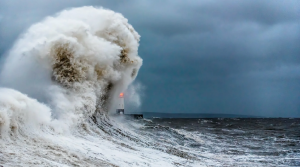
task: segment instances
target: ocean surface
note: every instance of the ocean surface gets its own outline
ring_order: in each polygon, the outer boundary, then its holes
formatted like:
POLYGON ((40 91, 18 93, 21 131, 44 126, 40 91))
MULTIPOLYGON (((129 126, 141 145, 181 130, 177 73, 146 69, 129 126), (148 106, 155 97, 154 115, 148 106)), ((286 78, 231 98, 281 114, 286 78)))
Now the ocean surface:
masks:
POLYGON ((0 165, 5 166, 107 166, 186 166, 190 167, 209 166, 300 166, 300 119, 286 119, 234 118, 168 119, 164 118, 146 119, 137 119, 124 115, 118 115, 104 116, 98 115, 98 117, 90 119, 85 123, 78 126, 69 133, 54 132, 53 129, 42 128, 39 133, 33 132, 21 129, 13 131, 8 138, 3 136, 0 139, 0 165))
POLYGON ((146 131, 150 133, 160 142, 172 143, 178 147, 186 147, 192 150, 188 152, 192 152, 194 157, 199 158, 205 165, 220 166, 300 166, 300 119, 277 118, 227 118, 195 119, 165 119, 156 118, 141 122, 145 123, 141 131, 146 131))

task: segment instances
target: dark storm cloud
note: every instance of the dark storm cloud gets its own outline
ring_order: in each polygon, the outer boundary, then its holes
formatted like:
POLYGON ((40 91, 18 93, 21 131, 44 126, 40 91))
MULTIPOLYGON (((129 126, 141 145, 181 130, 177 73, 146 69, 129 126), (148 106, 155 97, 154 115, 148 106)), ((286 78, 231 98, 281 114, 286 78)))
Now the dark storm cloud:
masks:
POLYGON ((47 15, 52 15, 62 9, 86 5, 101 6, 120 12, 125 16, 142 37, 139 53, 144 60, 144 64, 137 79, 147 87, 142 108, 143 111, 176 112, 189 112, 222 113, 269 116, 300 116, 300 2, 296 0, 284 1, 261 1, 257 0, 247 1, 242 0, 228 1, 213 1, 209 0, 199 1, 179 1, 174 0, 154 1, 146 1, 136 0, 127 2, 119 1, 21 1, 0 1, 0 54, 4 53, 13 43, 17 36, 32 24, 39 21, 47 15))

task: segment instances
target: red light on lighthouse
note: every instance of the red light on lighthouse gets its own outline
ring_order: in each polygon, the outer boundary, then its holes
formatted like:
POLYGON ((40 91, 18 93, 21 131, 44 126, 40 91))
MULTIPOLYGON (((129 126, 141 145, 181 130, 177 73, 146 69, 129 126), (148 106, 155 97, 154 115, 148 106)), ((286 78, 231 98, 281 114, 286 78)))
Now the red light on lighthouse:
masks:
POLYGON ((124 94, 122 93, 120 93, 119 97, 120 95, 120 98, 123 98, 124 94))

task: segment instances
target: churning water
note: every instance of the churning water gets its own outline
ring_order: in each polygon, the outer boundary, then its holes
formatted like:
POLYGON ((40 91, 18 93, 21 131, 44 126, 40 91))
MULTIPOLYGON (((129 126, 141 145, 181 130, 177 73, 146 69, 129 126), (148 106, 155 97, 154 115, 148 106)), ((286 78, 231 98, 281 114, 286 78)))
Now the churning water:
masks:
POLYGON ((177 141, 175 143, 180 146, 190 148, 199 159, 207 165, 219 166, 300 166, 300 119, 291 119, 277 118, 279 119, 256 118, 222 119, 154 119, 146 123, 144 127, 145 131, 149 132, 159 140, 164 143, 167 140, 177 141))

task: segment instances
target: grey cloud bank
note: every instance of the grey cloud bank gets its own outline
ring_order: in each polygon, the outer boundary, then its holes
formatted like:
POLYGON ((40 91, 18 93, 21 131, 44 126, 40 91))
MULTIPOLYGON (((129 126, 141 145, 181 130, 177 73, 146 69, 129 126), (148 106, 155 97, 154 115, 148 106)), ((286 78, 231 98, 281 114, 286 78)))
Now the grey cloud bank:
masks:
POLYGON ((0 53, 3 57, 20 34, 33 24, 48 16, 67 8, 89 5, 105 7, 121 13, 125 16, 141 36, 141 42, 138 54, 145 60, 137 79, 146 87, 141 111, 154 112, 210 113, 238 114, 277 117, 300 117, 300 1, 195 1, 131 1, 127 2, 113 1, 30 1, 7 1, 0 1, 0 53))

